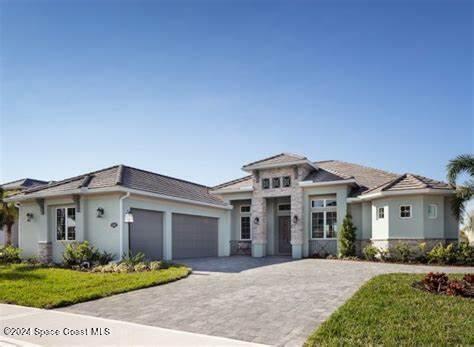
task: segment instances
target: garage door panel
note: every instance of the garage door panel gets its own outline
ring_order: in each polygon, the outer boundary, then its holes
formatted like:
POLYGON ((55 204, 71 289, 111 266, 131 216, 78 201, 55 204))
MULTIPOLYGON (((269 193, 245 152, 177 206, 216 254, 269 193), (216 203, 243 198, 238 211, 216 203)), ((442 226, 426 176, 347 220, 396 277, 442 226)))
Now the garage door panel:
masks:
POLYGON ((173 214, 172 219, 172 246, 173 258, 177 259, 181 258, 204 257, 218 256, 218 219, 209 217, 197 216, 181 214, 173 214))
POLYGON ((134 217, 134 223, 131 224, 130 229, 130 248, 133 254, 140 252, 144 253, 147 258, 151 260, 159 260, 163 258, 163 212, 139 209, 132 209, 132 213, 134 217))

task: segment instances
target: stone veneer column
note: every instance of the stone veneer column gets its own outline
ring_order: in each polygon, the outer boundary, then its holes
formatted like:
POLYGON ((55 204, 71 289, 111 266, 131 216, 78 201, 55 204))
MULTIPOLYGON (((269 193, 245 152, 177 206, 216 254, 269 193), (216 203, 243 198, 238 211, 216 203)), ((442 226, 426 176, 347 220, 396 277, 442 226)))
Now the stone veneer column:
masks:
POLYGON ((254 196, 252 200, 251 207, 251 219, 252 241, 252 248, 251 252, 253 257, 262 257, 266 255, 267 233, 267 223, 266 219, 267 215, 266 210, 266 201, 264 197, 260 196, 254 196), (258 223, 255 222, 258 217, 258 223))
POLYGON ((299 259, 303 257, 304 229, 304 201, 303 188, 299 186, 299 182, 303 180, 309 172, 309 170, 303 167, 295 168, 292 181, 291 204, 291 234, 292 256, 295 259, 299 259))
POLYGON ((39 241, 38 244, 38 257, 40 262, 45 263, 51 263, 52 261, 52 244, 51 242, 43 241, 39 241))

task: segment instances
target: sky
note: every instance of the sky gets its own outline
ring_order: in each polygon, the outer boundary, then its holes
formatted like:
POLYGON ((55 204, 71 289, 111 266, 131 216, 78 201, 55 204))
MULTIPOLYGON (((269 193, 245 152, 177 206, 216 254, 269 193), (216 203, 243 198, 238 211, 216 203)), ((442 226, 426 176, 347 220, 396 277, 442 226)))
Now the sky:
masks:
POLYGON ((473 72, 473 2, 465 0, 398 0, 272 1, 268 0, 122 1, 117 0, 79 1, 22 1, 0 0, 0 183, 26 177, 48 180, 57 180, 118 164, 124 164, 212 186, 246 174, 239 169, 246 163, 282 152, 298 153, 312 160, 339 159, 400 173, 410 172, 445 180, 445 166, 449 160, 462 153, 474 153, 473 72))

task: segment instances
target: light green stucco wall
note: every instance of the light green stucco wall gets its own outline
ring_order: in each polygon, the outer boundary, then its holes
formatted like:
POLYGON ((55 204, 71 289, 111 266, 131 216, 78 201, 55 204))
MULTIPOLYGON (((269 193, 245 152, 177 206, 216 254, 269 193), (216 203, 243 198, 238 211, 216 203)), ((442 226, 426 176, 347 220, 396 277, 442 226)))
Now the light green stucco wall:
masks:
POLYGON ((19 246, 22 250, 22 257, 26 258, 33 257, 37 256, 38 250, 38 242, 40 241, 40 237, 39 230, 46 227, 46 217, 40 214, 40 207, 34 202, 26 202, 21 205, 19 212, 19 246), (26 213, 33 213, 33 219, 29 222, 27 222, 26 217, 26 213))

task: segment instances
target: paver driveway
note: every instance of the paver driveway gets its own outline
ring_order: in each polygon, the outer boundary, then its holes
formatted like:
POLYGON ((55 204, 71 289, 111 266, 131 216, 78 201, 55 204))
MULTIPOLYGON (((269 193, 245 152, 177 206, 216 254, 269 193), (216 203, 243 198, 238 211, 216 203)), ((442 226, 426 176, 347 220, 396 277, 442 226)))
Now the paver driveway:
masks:
POLYGON ((244 257, 228 257, 187 260, 183 261, 194 268, 194 273, 186 279, 166 285, 135 291, 68 307, 61 310, 145 324, 155 326, 256 342, 273 345, 301 345, 309 334, 366 281, 377 274, 392 272, 422 272, 435 271, 458 272, 474 272, 474 268, 448 268, 429 266, 420 266, 329 260, 308 259, 293 261, 289 258, 277 257, 258 258, 244 257))

